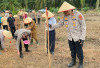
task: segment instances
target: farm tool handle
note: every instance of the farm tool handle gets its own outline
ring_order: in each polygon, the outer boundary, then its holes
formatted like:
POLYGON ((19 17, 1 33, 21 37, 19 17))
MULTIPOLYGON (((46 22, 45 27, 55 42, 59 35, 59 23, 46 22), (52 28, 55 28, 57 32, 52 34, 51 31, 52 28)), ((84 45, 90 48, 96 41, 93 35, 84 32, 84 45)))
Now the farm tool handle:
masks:
MULTIPOLYGON (((49 66, 49 68, 51 68, 51 60, 50 55, 51 57, 50 53, 49 42, 49 25, 47 28, 47 30, 46 35, 47 33, 48 35, 47 34, 48 39, 47 38, 48 43, 46 42, 48 46, 47 45, 48 54, 49 66)), ((47 6, 46 8, 46 24, 48 25, 48 19, 48 15, 47 6)))

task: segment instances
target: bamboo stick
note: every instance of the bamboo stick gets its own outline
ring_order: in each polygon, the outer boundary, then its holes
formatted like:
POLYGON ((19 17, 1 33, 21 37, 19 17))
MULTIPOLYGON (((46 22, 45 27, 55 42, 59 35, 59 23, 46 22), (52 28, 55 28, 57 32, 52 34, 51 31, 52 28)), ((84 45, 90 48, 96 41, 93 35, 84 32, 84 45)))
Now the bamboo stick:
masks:
MULTIPOLYGON (((51 68, 51 58, 49 45, 49 26, 47 27, 48 33, 47 31, 48 39, 48 56, 49 64, 49 68, 51 68)), ((46 22, 48 26, 48 12, 46 7, 46 22)))

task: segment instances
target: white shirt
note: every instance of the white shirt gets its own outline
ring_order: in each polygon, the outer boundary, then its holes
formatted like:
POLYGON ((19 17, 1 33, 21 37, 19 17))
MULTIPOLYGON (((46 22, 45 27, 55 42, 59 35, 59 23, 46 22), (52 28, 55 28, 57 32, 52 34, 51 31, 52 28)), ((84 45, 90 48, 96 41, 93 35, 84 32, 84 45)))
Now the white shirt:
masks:
POLYGON ((2 48, 5 48, 4 43, 4 38, 3 31, 5 31, 0 29, 0 39, 2 48))
MULTIPOLYGON (((56 19, 53 17, 48 20, 48 21, 50 25, 52 25, 56 24, 56 19)), ((49 27, 49 31, 52 31, 54 29, 50 29, 49 27)))
POLYGON ((9 13, 5 13, 5 15, 8 19, 9 16, 9 13))

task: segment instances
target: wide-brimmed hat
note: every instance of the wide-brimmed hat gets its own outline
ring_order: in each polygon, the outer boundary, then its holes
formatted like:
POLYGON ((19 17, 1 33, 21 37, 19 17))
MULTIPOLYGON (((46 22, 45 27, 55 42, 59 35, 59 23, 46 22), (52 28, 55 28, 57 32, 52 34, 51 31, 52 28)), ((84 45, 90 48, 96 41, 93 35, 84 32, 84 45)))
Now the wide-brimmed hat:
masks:
POLYGON ((35 13, 35 10, 32 10, 33 13, 35 13))
POLYGON ((24 12, 24 14, 28 14, 28 12, 24 12))
POLYGON ((17 15, 12 16, 15 18, 19 16, 17 15))
POLYGON ((61 6, 58 12, 62 12, 75 9, 75 7, 65 1, 64 2, 61 6))
POLYGON ((23 15, 25 13, 23 11, 19 11, 17 15, 23 15))
POLYGON ((24 21, 25 24, 27 24, 31 22, 32 22, 32 18, 31 17, 27 17, 24 21))
MULTIPOLYGON (((50 18, 54 16, 54 14, 49 11, 47 11, 48 13, 48 18, 50 18)), ((46 17, 46 11, 42 16, 42 17, 46 17)))
POLYGON ((3 34, 5 37, 10 39, 11 37, 12 39, 12 35, 10 31, 5 30, 4 29, 3 34))
POLYGON ((4 12, 8 13, 10 11, 7 10, 4 12))

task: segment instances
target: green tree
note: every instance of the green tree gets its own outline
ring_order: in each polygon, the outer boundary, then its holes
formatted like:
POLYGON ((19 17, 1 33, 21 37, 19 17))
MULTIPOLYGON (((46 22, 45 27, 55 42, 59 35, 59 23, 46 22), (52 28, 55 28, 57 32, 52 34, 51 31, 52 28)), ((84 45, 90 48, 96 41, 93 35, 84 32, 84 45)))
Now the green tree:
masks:
POLYGON ((96 3, 96 9, 99 9, 100 0, 97 0, 96 3))

